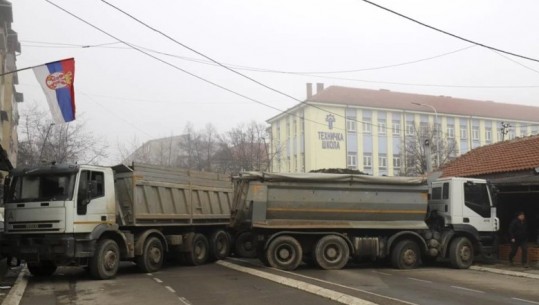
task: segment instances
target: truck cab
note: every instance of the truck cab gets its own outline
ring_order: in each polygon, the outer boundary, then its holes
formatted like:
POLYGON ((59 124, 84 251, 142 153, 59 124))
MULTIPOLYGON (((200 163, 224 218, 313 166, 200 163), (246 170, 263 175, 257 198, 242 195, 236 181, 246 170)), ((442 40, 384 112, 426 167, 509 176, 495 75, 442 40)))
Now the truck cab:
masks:
POLYGON ((496 208, 493 202, 493 195, 489 186, 486 181, 481 179, 461 178, 452 177, 454 178, 442 178, 432 183, 429 205, 430 212, 435 212, 442 217, 446 225, 458 225, 465 224, 475 227, 478 231, 485 232, 493 232, 498 231, 499 221, 496 215, 496 208))
POLYGON ((496 215, 495 198, 496 194, 495 190, 487 181, 480 179, 453 177, 441 178, 432 182, 429 203, 429 218, 427 222, 432 226, 444 229, 448 232, 455 232, 459 234, 468 234, 471 240, 477 240, 476 248, 477 252, 489 256, 495 253, 496 233, 499 228, 499 220, 496 215))
POLYGON ((66 234, 91 233, 98 224, 115 224, 115 207, 114 188, 111 169, 92 166, 66 165, 59 166, 51 165, 29 170, 21 169, 12 171, 8 184, 5 201, 6 217, 5 234, 30 234, 38 232, 43 233, 66 234))
POLYGON ((92 235, 97 231, 117 228, 115 214, 115 194, 111 168, 86 165, 63 165, 49 164, 37 167, 14 169, 6 179, 4 197, 5 210, 4 237, 2 244, 3 255, 25 259, 37 275, 55 269, 57 264, 77 263, 92 256, 95 240, 92 235))

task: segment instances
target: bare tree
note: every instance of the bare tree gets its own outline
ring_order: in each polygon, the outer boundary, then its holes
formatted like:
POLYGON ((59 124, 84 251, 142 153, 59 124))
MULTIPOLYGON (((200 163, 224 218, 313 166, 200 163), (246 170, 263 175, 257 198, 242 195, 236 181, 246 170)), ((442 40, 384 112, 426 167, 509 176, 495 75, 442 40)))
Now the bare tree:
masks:
POLYGON ((19 148, 17 162, 19 166, 24 165, 31 165, 40 163, 44 161, 55 161, 59 163, 87 163, 94 164, 98 163, 101 159, 106 157, 106 150, 107 146, 104 142, 87 130, 84 120, 80 117, 75 121, 65 124, 53 124, 47 119, 49 116, 47 111, 34 104, 27 112, 21 116, 21 122, 19 130, 19 148))
POLYGON ((404 174, 408 176, 415 176, 425 174, 427 171, 427 162, 431 162, 435 171, 436 169, 436 161, 439 157, 438 165, 441 166, 455 157, 457 152, 456 141, 441 134, 437 135, 436 130, 433 126, 426 125, 422 125, 418 128, 414 125, 414 135, 407 135, 403 151, 405 155, 404 174), (429 145, 425 146, 425 141, 428 141, 429 145), (427 160, 428 155, 430 155, 431 160, 427 160))
POLYGON ((268 170, 270 163, 266 139, 268 138, 265 125, 254 121, 248 124, 242 124, 237 127, 230 130, 222 136, 220 148, 215 158, 219 170, 223 172, 236 173, 247 170, 268 170))

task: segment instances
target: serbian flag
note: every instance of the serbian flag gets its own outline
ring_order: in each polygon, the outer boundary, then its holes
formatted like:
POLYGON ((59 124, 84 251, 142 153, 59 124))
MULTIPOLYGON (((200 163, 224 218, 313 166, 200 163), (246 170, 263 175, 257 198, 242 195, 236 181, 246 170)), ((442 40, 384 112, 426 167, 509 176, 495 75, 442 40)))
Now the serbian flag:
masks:
POLYGON ((75 65, 74 58, 70 58, 34 67, 33 68, 35 75, 45 94, 55 123, 63 123, 75 120, 75 102, 74 87, 75 65))

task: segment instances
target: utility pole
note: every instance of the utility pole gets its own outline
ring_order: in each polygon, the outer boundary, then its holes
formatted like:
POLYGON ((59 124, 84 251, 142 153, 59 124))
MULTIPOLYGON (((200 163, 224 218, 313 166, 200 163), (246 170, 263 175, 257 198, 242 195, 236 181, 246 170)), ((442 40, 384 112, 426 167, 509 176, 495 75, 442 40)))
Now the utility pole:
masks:
POLYGON ((510 130, 508 129, 511 127, 510 123, 507 123, 502 121, 500 131, 501 131, 502 141, 506 140, 505 139, 505 135, 509 133, 510 130))
POLYGON ((48 128, 42 145, 38 161, 39 162, 43 161, 41 160, 45 146, 49 136, 49 134, 51 130, 52 126, 56 125, 53 123, 51 123, 48 128))
POLYGON ((425 157, 426 159, 427 173, 431 173, 432 171, 432 163, 431 156, 430 143, 429 139, 425 139, 423 143, 424 145, 425 157))

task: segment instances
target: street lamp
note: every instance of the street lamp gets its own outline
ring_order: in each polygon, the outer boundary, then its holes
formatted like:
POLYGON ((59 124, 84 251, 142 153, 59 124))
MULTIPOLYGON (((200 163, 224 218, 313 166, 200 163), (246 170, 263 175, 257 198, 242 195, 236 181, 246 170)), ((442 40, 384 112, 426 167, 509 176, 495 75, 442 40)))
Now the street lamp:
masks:
POLYGON ((438 169, 439 165, 439 140, 437 124, 438 124, 438 115, 437 111, 435 107, 431 105, 414 102, 412 102, 412 104, 425 107, 429 107, 430 108, 434 111, 435 115, 435 124, 436 144, 436 166, 438 169))
POLYGON ((42 145, 38 161, 39 162, 43 161, 41 160, 45 146, 46 143, 50 133, 51 129, 55 124, 56 123, 50 123, 50 124, 47 130, 45 138, 42 145))

